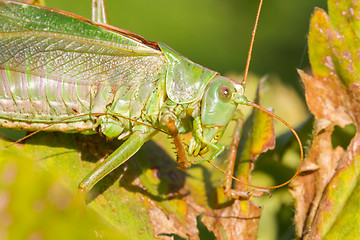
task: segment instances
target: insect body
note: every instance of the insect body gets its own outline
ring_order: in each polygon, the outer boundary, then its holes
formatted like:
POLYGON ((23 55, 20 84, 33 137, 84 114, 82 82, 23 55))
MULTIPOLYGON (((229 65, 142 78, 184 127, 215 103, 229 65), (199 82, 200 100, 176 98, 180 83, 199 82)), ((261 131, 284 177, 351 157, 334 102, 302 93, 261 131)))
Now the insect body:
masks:
MULTIPOLYGON (((136 34, 101 23, 96 23, 76 15, 56 10, 9 1, 0 2, 0 127, 34 130, 44 129, 54 131, 79 132, 90 134, 99 132, 110 139, 117 138, 126 140, 120 147, 90 173, 80 184, 80 189, 88 191, 101 179, 136 153, 146 141, 160 130, 175 136, 192 131, 193 135, 189 145, 188 154, 195 156, 211 151, 210 160, 216 158, 225 148, 218 142, 231 119, 238 104, 249 104, 243 93, 244 89, 243 85, 190 61, 162 43, 151 42, 136 34)), ((178 167, 184 169, 192 165, 186 159, 178 159, 178 167)), ((177 148, 182 151, 181 144, 176 144, 177 148)))

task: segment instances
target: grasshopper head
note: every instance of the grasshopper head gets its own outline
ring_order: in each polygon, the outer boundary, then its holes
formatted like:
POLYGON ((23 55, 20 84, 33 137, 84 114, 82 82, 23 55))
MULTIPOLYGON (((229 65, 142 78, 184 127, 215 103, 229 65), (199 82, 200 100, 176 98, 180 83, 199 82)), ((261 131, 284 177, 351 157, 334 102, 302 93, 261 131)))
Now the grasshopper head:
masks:
MULTIPOLYGON (((201 110, 201 127, 203 140, 201 146, 199 146, 199 139, 194 139, 193 143, 198 146, 190 146, 190 149, 200 148, 200 154, 204 153, 208 151, 208 147, 206 143, 211 143, 216 144, 223 134, 227 125, 233 118, 233 116, 238 104, 244 104, 248 101, 243 94, 244 92, 244 87, 239 83, 227 78, 217 75, 213 79, 206 88, 202 101, 201 110)), ((196 135, 192 138, 198 138, 196 135)))

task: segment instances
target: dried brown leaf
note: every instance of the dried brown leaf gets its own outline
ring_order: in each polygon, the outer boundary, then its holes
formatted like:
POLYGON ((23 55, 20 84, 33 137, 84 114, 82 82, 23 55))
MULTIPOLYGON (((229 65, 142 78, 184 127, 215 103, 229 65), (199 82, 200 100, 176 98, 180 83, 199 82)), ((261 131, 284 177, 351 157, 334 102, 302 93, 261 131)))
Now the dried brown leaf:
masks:
MULTIPOLYGON (((294 183, 292 193, 295 199, 296 207, 296 213, 295 217, 297 236, 303 239, 335 239, 341 239, 345 236, 358 238, 359 221, 350 217, 346 209, 357 202, 356 193, 360 168, 360 139, 358 133, 353 137, 349 145, 344 150, 341 146, 334 147, 332 143, 332 136, 336 125, 343 127, 351 123, 359 130, 360 116, 360 91, 359 76, 360 64, 358 58, 360 51, 357 32, 359 9, 360 3, 356 1, 349 1, 329 0, 330 18, 322 9, 317 9, 312 18, 309 36, 309 54, 314 76, 308 75, 301 71, 299 73, 304 83, 306 99, 309 109, 314 115, 316 120, 312 144, 305 161, 302 176, 298 177, 294 183)), ((358 210, 354 209, 353 216, 358 215, 358 210)))

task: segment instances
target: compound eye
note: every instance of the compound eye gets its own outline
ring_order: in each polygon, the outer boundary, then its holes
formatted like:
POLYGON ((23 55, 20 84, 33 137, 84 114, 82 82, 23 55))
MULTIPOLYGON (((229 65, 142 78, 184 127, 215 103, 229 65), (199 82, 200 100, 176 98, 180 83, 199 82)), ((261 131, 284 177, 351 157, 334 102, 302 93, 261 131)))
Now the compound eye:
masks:
POLYGON ((226 102, 230 100, 231 98, 232 93, 230 88, 228 86, 224 85, 222 85, 219 89, 219 95, 222 100, 226 102))

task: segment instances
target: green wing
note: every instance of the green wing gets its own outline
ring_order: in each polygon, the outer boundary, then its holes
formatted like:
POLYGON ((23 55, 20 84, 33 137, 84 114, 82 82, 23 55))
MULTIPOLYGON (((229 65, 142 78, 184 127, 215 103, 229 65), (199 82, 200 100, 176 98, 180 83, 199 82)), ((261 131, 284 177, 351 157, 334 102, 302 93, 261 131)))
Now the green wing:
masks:
POLYGON ((82 17, 51 9, 8 1, 0 1, 0 68, 13 71, 22 72, 27 74, 41 76, 54 80, 82 82, 91 85, 100 81, 105 81, 116 85, 145 79, 149 81, 156 80, 157 76, 153 69, 161 69, 165 63, 165 59, 155 43, 149 42, 137 35, 106 25, 100 26, 82 17))

